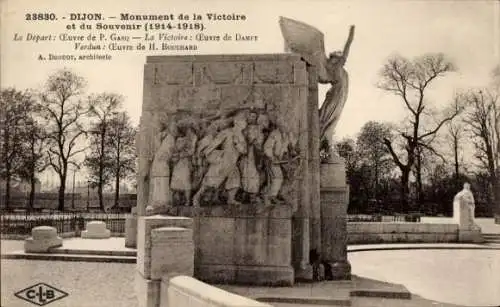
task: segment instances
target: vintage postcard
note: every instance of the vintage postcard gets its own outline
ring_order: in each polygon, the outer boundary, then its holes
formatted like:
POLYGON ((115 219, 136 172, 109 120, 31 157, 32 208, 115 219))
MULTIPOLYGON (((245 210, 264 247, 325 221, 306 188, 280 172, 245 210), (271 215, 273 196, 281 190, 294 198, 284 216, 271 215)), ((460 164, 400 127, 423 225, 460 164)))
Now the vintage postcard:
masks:
POLYGON ((103 0, 0 0, 0 160, 1 306, 141 307, 236 306, 500 306, 500 1, 357 0, 353 1, 292 0, 219 1, 103 0))

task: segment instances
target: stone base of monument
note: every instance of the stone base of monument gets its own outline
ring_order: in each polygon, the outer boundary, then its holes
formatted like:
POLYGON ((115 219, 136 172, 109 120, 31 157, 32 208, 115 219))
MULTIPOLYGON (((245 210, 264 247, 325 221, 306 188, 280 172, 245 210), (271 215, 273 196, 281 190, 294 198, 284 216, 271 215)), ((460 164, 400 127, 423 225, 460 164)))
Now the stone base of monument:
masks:
POLYGON ((134 207, 133 209, 132 207, 131 215, 126 217, 125 224, 125 246, 131 248, 136 248, 137 244, 137 218, 136 207, 134 207))
POLYGON ((192 276, 194 269, 194 251, 193 232, 192 228, 193 224, 192 219, 183 217, 175 217, 154 215, 156 216, 142 217, 138 217, 137 246, 137 272, 135 282, 135 289, 139 302, 139 306, 159 306, 160 296, 160 286, 162 279, 166 276, 170 276, 183 275, 192 276))
POLYGON ((481 228, 475 225, 470 227, 464 228, 460 228, 459 226, 458 235, 458 241, 462 243, 483 243, 484 239, 482 235, 481 228))
POLYGON ((293 285, 294 279, 294 271, 292 267, 278 266, 268 267, 256 265, 252 266, 238 265, 202 265, 197 266, 196 275, 199 279, 209 283, 234 284, 269 286, 289 286, 293 285))
POLYGON ((325 278, 328 280, 349 280, 351 277, 351 267, 347 258, 347 210, 349 199, 349 189, 346 182, 345 164, 341 158, 337 158, 328 163, 322 163, 320 167, 321 181, 320 197, 321 211, 321 231, 322 235, 321 254, 321 258, 325 265, 325 278))
POLYGON ((82 231, 81 236, 82 238, 87 239, 106 239, 111 237, 111 231, 106 228, 106 224, 104 222, 100 221, 91 221, 86 224, 86 230, 82 231))
POLYGON ((40 253, 47 252, 50 248, 62 246, 63 240, 57 235, 57 231, 55 227, 45 226, 41 226, 32 228, 32 236, 24 241, 24 251, 27 253, 40 253))
MULTIPOLYGON (((295 268, 294 273, 294 277, 296 281, 312 281, 314 278, 314 269, 312 265, 308 264, 306 265, 302 265, 301 267, 295 268)), ((324 276, 324 274, 320 274, 320 276, 324 276)))
POLYGON ((292 266, 292 225, 291 218, 293 209, 289 206, 283 205, 278 205, 264 212, 256 214, 253 207, 241 207, 238 212, 225 213, 222 209, 229 206, 218 206, 207 208, 202 208, 195 218, 195 242, 197 251, 195 257, 195 277, 209 283, 222 283, 287 286, 294 284, 294 270, 292 266))

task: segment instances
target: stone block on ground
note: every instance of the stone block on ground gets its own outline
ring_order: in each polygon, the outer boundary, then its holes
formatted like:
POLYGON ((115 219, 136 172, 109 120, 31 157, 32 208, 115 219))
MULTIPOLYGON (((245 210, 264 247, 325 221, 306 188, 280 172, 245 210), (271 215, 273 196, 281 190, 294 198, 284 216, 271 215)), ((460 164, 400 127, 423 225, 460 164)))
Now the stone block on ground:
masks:
POLYGON ((100 221, 91 221, 86 224, 86 230, 82 231, 81 237, 87 239, 103 239, 110 238, 111 236, 111 231, 106 228, 106 224, 104 222, 100 221))
POLYGON ((163 227, 151 230, 151 236, 152 244, 151 249, 150 272, 150 279, 155 280, 160 280, 165 275, 173 275, 171 274, 193 276, 194 270, 194 250, 193 233, 192 229, 176 227, 163 227))
POLYGON ((481 228, 477 227, 471 227, 467 228, 459 228, 458 233, 458 241, 461 243, 483 243, 484 239, 482 235, 481 228))
POLYGON ((26 253, 36 253, 47 252, 50 248, 62 246, 62 239, 57 235, 57 231, 55 227, 47 226, 41 226, 32 228, 32 236, 24 241, 24 249, 26 253))
MULTIPOLYGON (((192 218, 154 215, 156 216, 140 217, 138 219, 137 242, 137 269, 145 279, 151 279, 151 272, 153 245, 154 241, 161 248, 168 249, 168 241, 166 244, 164 240, 169 240, 176 232, 172 233, 168 231, 165 232, 160 230, 153 235, 153 230, 167 227, 174 227, 188 229, 192 229, 193 223, 192 218)), ((188 242, 184 235, 189 236, 184 232, 180 232, 182 234, 179 241, 186 243, 188 242)), ((192 230, 191 231, 191 245, 192 241, 192 230)), ((158 253, 155 248, 156 255, 158 253)))

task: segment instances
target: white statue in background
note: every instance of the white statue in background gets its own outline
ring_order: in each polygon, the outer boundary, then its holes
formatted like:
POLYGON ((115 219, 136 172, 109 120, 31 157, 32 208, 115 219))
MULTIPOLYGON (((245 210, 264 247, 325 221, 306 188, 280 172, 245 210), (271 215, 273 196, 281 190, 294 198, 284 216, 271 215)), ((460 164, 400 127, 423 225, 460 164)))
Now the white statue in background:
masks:
POLYGON ((455 195, 453 203, 454 207, 454 211, 453 214, 454 218, 459 225, 464 226, 471 226, 475 224, 474 220, 475 210, 475 202, 474 197, 470 189, 470 183, 464 183, 463 189, 455 195))

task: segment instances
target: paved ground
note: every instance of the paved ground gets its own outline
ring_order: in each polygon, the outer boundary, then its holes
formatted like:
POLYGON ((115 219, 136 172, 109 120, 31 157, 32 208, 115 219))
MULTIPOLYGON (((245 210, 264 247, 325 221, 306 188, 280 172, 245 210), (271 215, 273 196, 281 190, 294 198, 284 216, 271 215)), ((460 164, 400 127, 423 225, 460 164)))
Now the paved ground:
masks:
POLYGON ((454 304, 461 304, 471 306, 500 306, 500 250, 464 250, 454 249, 452 250, 403 250, 358 252, 349 254, 353 274, 382 281, 404 284, 409 291, 427 299, 454 304))
MULTIPOLYGON (((104 251, 123 251, 132 252, 136 249, 125 247, 125 242, 123 237, 113 237, 106 239, 92 239, 70 238, 64 239, 62 249, 66 250, 97 251, 95 252, 104 251)), ((0 250, 2 254, 15 251, 23 250, 24 242, 23 240, 2 240, 0 250)))
POLYGON ((8 307, 30 307, 35 306, 14 296, 14 293, 37 283, 43 282, 67 292, 69 296, 58 301, 50 303, 49 307, 136 307, 137 305, 134 289, 135 264, 105 263, 79 262, 12 260, 1 260, 1 306, 8 307))
MULTIPOLYGON (((389 283, 404 284, 414 295, 412 300, 352 297, 352 306, 386 306, 390 307, 403 306, 409 307, 424 306, 450 307, 455 306, 500 306, 500 250, 490 250, 440 249, 434 250, 359 251, 350 253, 349 257, 353 270, 353 274, 389 283)), ((69 306, 73 307, 128 306, 133 307, 137 306, 134 290, 134 280, 135 264, 45 261, 10 260, 2 259, 1 263, 1 306, 10 307, 27 307, 32 305, 17 298, 12 294, 17 291, 39 282, 45 282, 69 293, 68 297, 50 304, 51 307, 69 306)), ((1 240, 1 254, 23 249, 23 241, 1 240)), ((95 241, 84 249, 113 249, 115 244, 123 246, 123 238, 117 238, 113 244, 95 241)), ((491 219, 477 219, 485 233, 500 233, 500 226, 493 224, 491 219)), ((391 247, 397 245, 386 245, 350 246, 349 249, 391 247)), ((479 245, 437 244, 428 247, 459 247, 479 245)), ((76 240, 65 239, 66 247, 76 244, 83 248, 76 240)), ((294 304, 272 303, 275 307, 298 306, 294 304)), ((451 219, 441 220, 436 219, 426 222, 447 223, 451 219)), ((416 247, 412 244, 401 244, 400 248, 416 247)), ((300 306, 320 306, 301 304, 300 306)), ((330 293, 336 292, 332 287, 330 293)))
MULTIPOLYGON (((42 261, 8 260, 2 260, 1 282, 1 306, 10 307, 28 307, 35 306, 14 296, 15 292, 39 282, 44 282, 69 293, 68 297, 50 304, 51 307, 137 307, 134 291, 134 277, 135 264, 64 262, 54 261, 50 262, 42 261)), ((415 297, 411 300, 353 297, 352 302, 353 307, 381 306, 394 307, 400 306, 407 307, 450 307, 454 305, 437 303, 433 301, 415 297)), ((322 305, 272 303, 274 307, 301 306, 312 306, 321 307, 322 305)), ((334 293, 336 289, 323 287, 325 294, 334 293)), ((292 289, 288 288, 293 294, 297 292, 292 289)))

